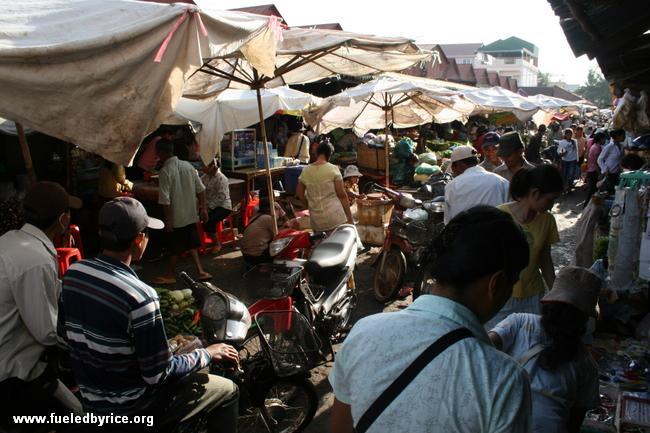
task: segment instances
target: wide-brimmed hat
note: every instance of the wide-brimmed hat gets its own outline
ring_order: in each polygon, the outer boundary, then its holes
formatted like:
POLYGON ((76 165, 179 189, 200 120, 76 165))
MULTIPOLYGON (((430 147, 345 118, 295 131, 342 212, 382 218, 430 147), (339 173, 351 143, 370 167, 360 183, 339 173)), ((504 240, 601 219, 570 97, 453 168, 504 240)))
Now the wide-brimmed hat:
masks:
POLYGON ((497 151, 497 156, 507 157, 513 154, 516 150, 524 148, 524 144, 519 134, 515 131, 511 131, 500 136, 499 141, 499 147, 497 151))
POLYGON ((343 178, 344 179, 351 177, 362 177, 363 175, 355 165, 350 165, 345 168, 343 178))
POLYGON ((597 308, 598 296, 603 283, 600 277, 595 273, 585 268, 574 266, 568 266, 558 272, 551 291, 542 298, 541 303, 567 303, 577 308, 589 316, 597 317, 597 308))

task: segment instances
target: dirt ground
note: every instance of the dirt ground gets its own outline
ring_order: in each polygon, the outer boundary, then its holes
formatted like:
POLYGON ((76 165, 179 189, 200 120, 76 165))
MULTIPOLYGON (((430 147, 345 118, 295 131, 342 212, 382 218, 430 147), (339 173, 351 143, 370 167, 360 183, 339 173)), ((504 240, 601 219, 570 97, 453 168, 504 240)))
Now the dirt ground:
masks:
MULTIPOLYGON (((241 280, 242 262, 241 254, 236 247, 229 246, 224 248, 218 255, 205 255, 201 257, 204 268, 214 276, 213 283, 225 290, 234 294, 246 303, 256 300, 257 296, 245 288, 241 280)), ((560 198, 553 209, 560 234, 560 242, 552 248, 552 255, 556 270, 569 264, 576 241, 575 236, 575 224, 580 215, 584 193, 579 190, 560 198)), ((374 270, 370 265, 379 252, 379 248, 371 248, 358 257, 355 279, 360 294, 359 302, 354 315, 354 321, 369 315, 384 311, 393 311, 404 308, 410 303, 410 299, 396 301, 386 305, 379 304, 372 296, 372 281, 374 270)), ((329 416, 333 398, 332 390, 327 378, 332 363, 329 363, 312 371, 312 379, 320 397, 320 405, 315 418, 306 431, 312 433, 324 433, 329 431, 329 416)), ((163 260, 149 258, 141 263, 142 268, 137 271, 146 282, 163 271, 165 264, 163 260)), ((185 270, 191 275, 197 274, 188 258, 180 262, 178 271, 185 270)))

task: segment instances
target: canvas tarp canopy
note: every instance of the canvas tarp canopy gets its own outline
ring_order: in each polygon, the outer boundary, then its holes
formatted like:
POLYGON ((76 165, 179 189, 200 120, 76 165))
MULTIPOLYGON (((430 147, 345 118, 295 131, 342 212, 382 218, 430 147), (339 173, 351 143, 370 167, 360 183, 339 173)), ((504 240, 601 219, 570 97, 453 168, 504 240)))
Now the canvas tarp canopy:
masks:
POLYGON ((326 99, 321 106, 306 113, 305 120, 319 133, 327 133, 337 128, 352 129, 359 137, 372 129, 384 129, 387 123, 397 128, 411 127, 434 121, 444 123, 456 120, 467 120, 468 115, 473 111, 475 106, 456 91, 437 86, 426 79, 401 74, 387 73, 367 82, 326 99))
POLYGON ((545 110, 557 110, 565 108, 579 108, 580 104, 560 98, 539 94, 532 96, 528 96, 527 99, 537 105, 540 109, 545 110))
POLYGON ((304 84, 337 75, 361 76, 389 71, 401 71, 432 56, 430 52, 421 50, 410 40, 405 38, 372 36, 334 30, 291 28, 282 32, 282 38, 278 43, 274 74, 256 78, 250 63, 237 54, 213 59, 200 70, 205 73, 194 75, 185 86, 184 96, 195 98, 204 98, 213 96, 226 88, 276 87, 291 84, 304 84))
POLYGON ((472 114, 485 114, 501 112, 512 112, 521 121, 527 120, 539 110, 539 106, 525 97, 497 86, 489 88, 479 88, 463 91, 464 96, 472 102, 476 104, 476 108, 472 114))
POLYGON ((142 139, 172 113, 173 107, 182 94, 183 83, 203 64, 203 59, 221 56, 244 47, 251 57, 260 61, 259 68, 268 70, 268 60, 274 56, 275 40, 266 17, 238 12, 218 11, 202 11, 190 4, 164 4, 122 0, 0 0, 0 116, 77 145, 84 149, 121 164, 130 163, 142 139))
MULTIPOLYGON (((224 134, 233 130, 247 127, 259 122, 258 105, 255 90, 233 89, 227 89, 218 95, 217 99, 209 100, 195 100, 182 97, 176 107, 176 115, 185 119, 200 122, 202 126, 196 138, 201 145, 201 158, 206 161, 214 157, 213 146, 203 145, 203 143, 212 143, 218 145, 221 141, 224 134)), ((261 90, 262 110, 265 119, 270 117, 279 110, 290 111, 303 110, 311 105, 320 103, 321 99, 311 95, 285 86, 261 90)))

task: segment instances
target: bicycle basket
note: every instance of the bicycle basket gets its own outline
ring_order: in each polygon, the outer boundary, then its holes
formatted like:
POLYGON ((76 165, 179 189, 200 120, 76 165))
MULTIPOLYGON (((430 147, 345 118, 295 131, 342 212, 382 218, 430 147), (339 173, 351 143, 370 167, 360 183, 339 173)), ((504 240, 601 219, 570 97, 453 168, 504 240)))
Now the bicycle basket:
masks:
POLYGON ((262 347, 270 359, 277 376, 286 377, 307 371, 316 366, 319 360, 320 343, 310 323, 302 314, 295 310, 289 311, 267 311, 259 313, 255 317, 256 324, 262 347))

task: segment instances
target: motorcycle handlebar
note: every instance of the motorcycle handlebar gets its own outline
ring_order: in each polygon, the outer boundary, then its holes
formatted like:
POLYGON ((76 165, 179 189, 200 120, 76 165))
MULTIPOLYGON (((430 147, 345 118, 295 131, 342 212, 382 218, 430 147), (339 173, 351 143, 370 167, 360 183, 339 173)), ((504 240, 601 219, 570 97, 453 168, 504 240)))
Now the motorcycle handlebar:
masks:
POLYGON ((192 287, 195 283, 195 281, 184 271, 182 271, 179 275, 180 277, 185 283, 188 287, 192 287))

